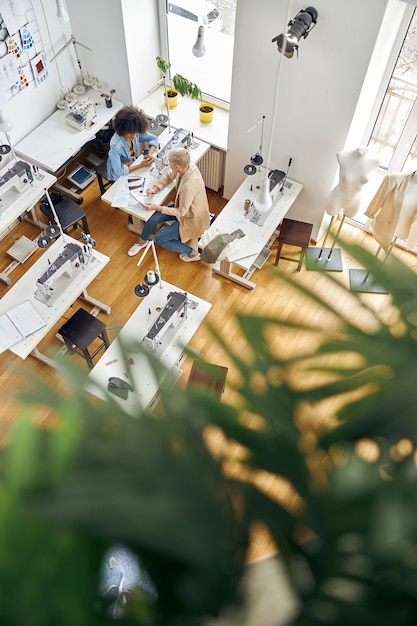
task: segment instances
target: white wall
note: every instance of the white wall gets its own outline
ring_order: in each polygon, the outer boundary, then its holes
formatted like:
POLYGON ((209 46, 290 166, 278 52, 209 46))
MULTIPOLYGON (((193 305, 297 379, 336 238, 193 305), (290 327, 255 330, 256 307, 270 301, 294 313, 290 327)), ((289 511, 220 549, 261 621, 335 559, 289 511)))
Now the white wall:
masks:
POLYGON ((116 89, 115 97, 127 104, 137 103, 147 95, 147 91, 160 77, 154 60, 160 50, 156 0, 66 0, 74 33, 79 40, 92 49, 93 53, 83 50, 79 53, 85 68, 93 75, 103 80, 112 88, 116 89))
POLYGON ((276 121, 272 139, 269 166, 285 170, 290 156, 293 160, 289 175, 304 183, 304 189, 288 216, 314 223, 313 237, 317 237, 324 213, 325 200, 332 187, 337 168, 336 155, 344 146, 387 3, 381 0, 350 0, 344 3, 331 0, 315 0, 312 4, 318 11, 317 25, 300 45, 298 58, 288 59, 278 53, 272 38, 284 30, 288 17, 292 18, 306 5, 297 0, 278 3, 274 0, 264 0, 257 5, 256 19, 253 18, 253 3, 248 1, 238 2, 235 41, 235 51, 226 171, 225 196, 229 197, 244 178, 243 168, 260 141, 255 135, 245 133, 264 113, 267 117, 265 125, 267 138, 275 115, 276 121), (277 103, 273 112, 276 71, 279 70, 277 103))

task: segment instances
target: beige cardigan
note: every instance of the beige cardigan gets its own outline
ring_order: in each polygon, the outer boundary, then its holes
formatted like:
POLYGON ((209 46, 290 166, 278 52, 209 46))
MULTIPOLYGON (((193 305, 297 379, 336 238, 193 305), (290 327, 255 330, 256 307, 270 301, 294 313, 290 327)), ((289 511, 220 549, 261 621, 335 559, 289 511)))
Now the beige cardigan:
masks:
MULTIPOLYGON (((180 226, 180 238, 182 242, 197 250, 197 243, 199 238, 202 234, 209 226, 210 220, 208 200, 204 182, 201 174, 198 168, 194 163, 190 164, 180 181, 175 200, 174 207, 167 207, 165 206, 161 209, 163 214, 175 216, 179 220, 180 226)), ((170 170, 160 178, 155 185, 159 191, 176 178, 176 174, 170 170)))
POLYGON ((408 248, 411 249, 416 245, 417 239, 417 197, 416 200, 415 210, 408 216, 407 222, 401 222, 401 212, 408 187, 412 178, 417 173, 413 172, 408 174, 400 173, 396 173, 388 174, 384 179, 365 213, 366 216, 374 220, 373 225, 373 235, 377 242, 386 250, 387 250, 395 235, 408 241, 408 248))

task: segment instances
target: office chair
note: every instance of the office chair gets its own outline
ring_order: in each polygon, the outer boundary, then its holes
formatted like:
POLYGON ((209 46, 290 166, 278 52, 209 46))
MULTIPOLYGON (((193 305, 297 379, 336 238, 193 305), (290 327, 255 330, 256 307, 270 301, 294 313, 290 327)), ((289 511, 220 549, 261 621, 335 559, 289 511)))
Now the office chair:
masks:
POLYGON ((101 195, 103 195, 107 188, 111 186, 114 181, 107 180, 107 164, 106 159, 99 164, 93 166, 97 176, 97 179, 101 195))
MULTIPOLYGON (((73 226, 73 229, 80 228, 86 233, 90 233, 87 220, 86 213, 75 201, 70 198, 64 196, 60 193, 54 192, 50 192, 50 197, 61 225, 63 231, 67 234, 69 229, 73 226)), ((45 196, 39 201, 40 209, 47 219, 50 225, 56 225, 54 216, 46 196, 45 196)))

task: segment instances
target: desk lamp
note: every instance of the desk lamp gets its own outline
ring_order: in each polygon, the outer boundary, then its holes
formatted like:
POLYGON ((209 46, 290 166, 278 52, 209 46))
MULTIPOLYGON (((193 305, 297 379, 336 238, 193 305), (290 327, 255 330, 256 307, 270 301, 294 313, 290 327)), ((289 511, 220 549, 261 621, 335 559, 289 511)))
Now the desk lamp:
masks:
POLYGON ((58 21, 62 24, 66 25, 65 24, 69 23, 69 17, 68 13, 65 8, 63 0, 56 0, 57 8, 57 14, 58 21))
POLYGON ((149 249, 151 248, 155 264, 155 272, 152 270, 148 270, 144 278, 144 282, 140 283, 135 286, 134 291, 135 295, 142 298, 148 295, 151 287, 159 283, 160 285, 160 289, 162 289, 161 275, 154 240, 148 240, 147 244, 138 262, 137 261, 137 266, 140 266, 149 249))
POLYGON ((38 247, 44 249, 49 247, 52 243, 52 239, 56 239, 59 235, 64 236, 63 230, 51 198, 47 189, 45 189, 45 195, 52 212, 56 225, 51 225, 46 228, 45 234, 39 237, 37 243, 38 247))
POLYGON ((248 175, 252 175, 256 173, 258 167, 262 166, 263 160, 262 154, 263 144, 263 137, 265 116, 264 114, 261 119, 253 126, 250 129, 246 131, 248 135, 250 133, 261 124, 261 136, 259 150, 255 154, 250 157, 250 164, 247 164, 244 168, 244 172, 248 175))

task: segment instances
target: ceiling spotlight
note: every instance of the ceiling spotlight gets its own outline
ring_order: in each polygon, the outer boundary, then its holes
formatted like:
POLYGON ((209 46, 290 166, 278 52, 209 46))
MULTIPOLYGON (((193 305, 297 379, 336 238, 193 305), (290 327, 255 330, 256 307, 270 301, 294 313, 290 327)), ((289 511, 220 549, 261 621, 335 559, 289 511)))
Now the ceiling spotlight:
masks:
POLYGON ((273 38, 272 41, 277 43, 278 51, 288 58, 292 57, 296 50, 298 56, 298 46, 300 39, 307 37, 312 28, 316 25, 318 14, 317 10, 313 7, 307 7, 306 9, 299 12, 288 24, 288 29, 285 35, 281 33, 281 34, 273 38))

